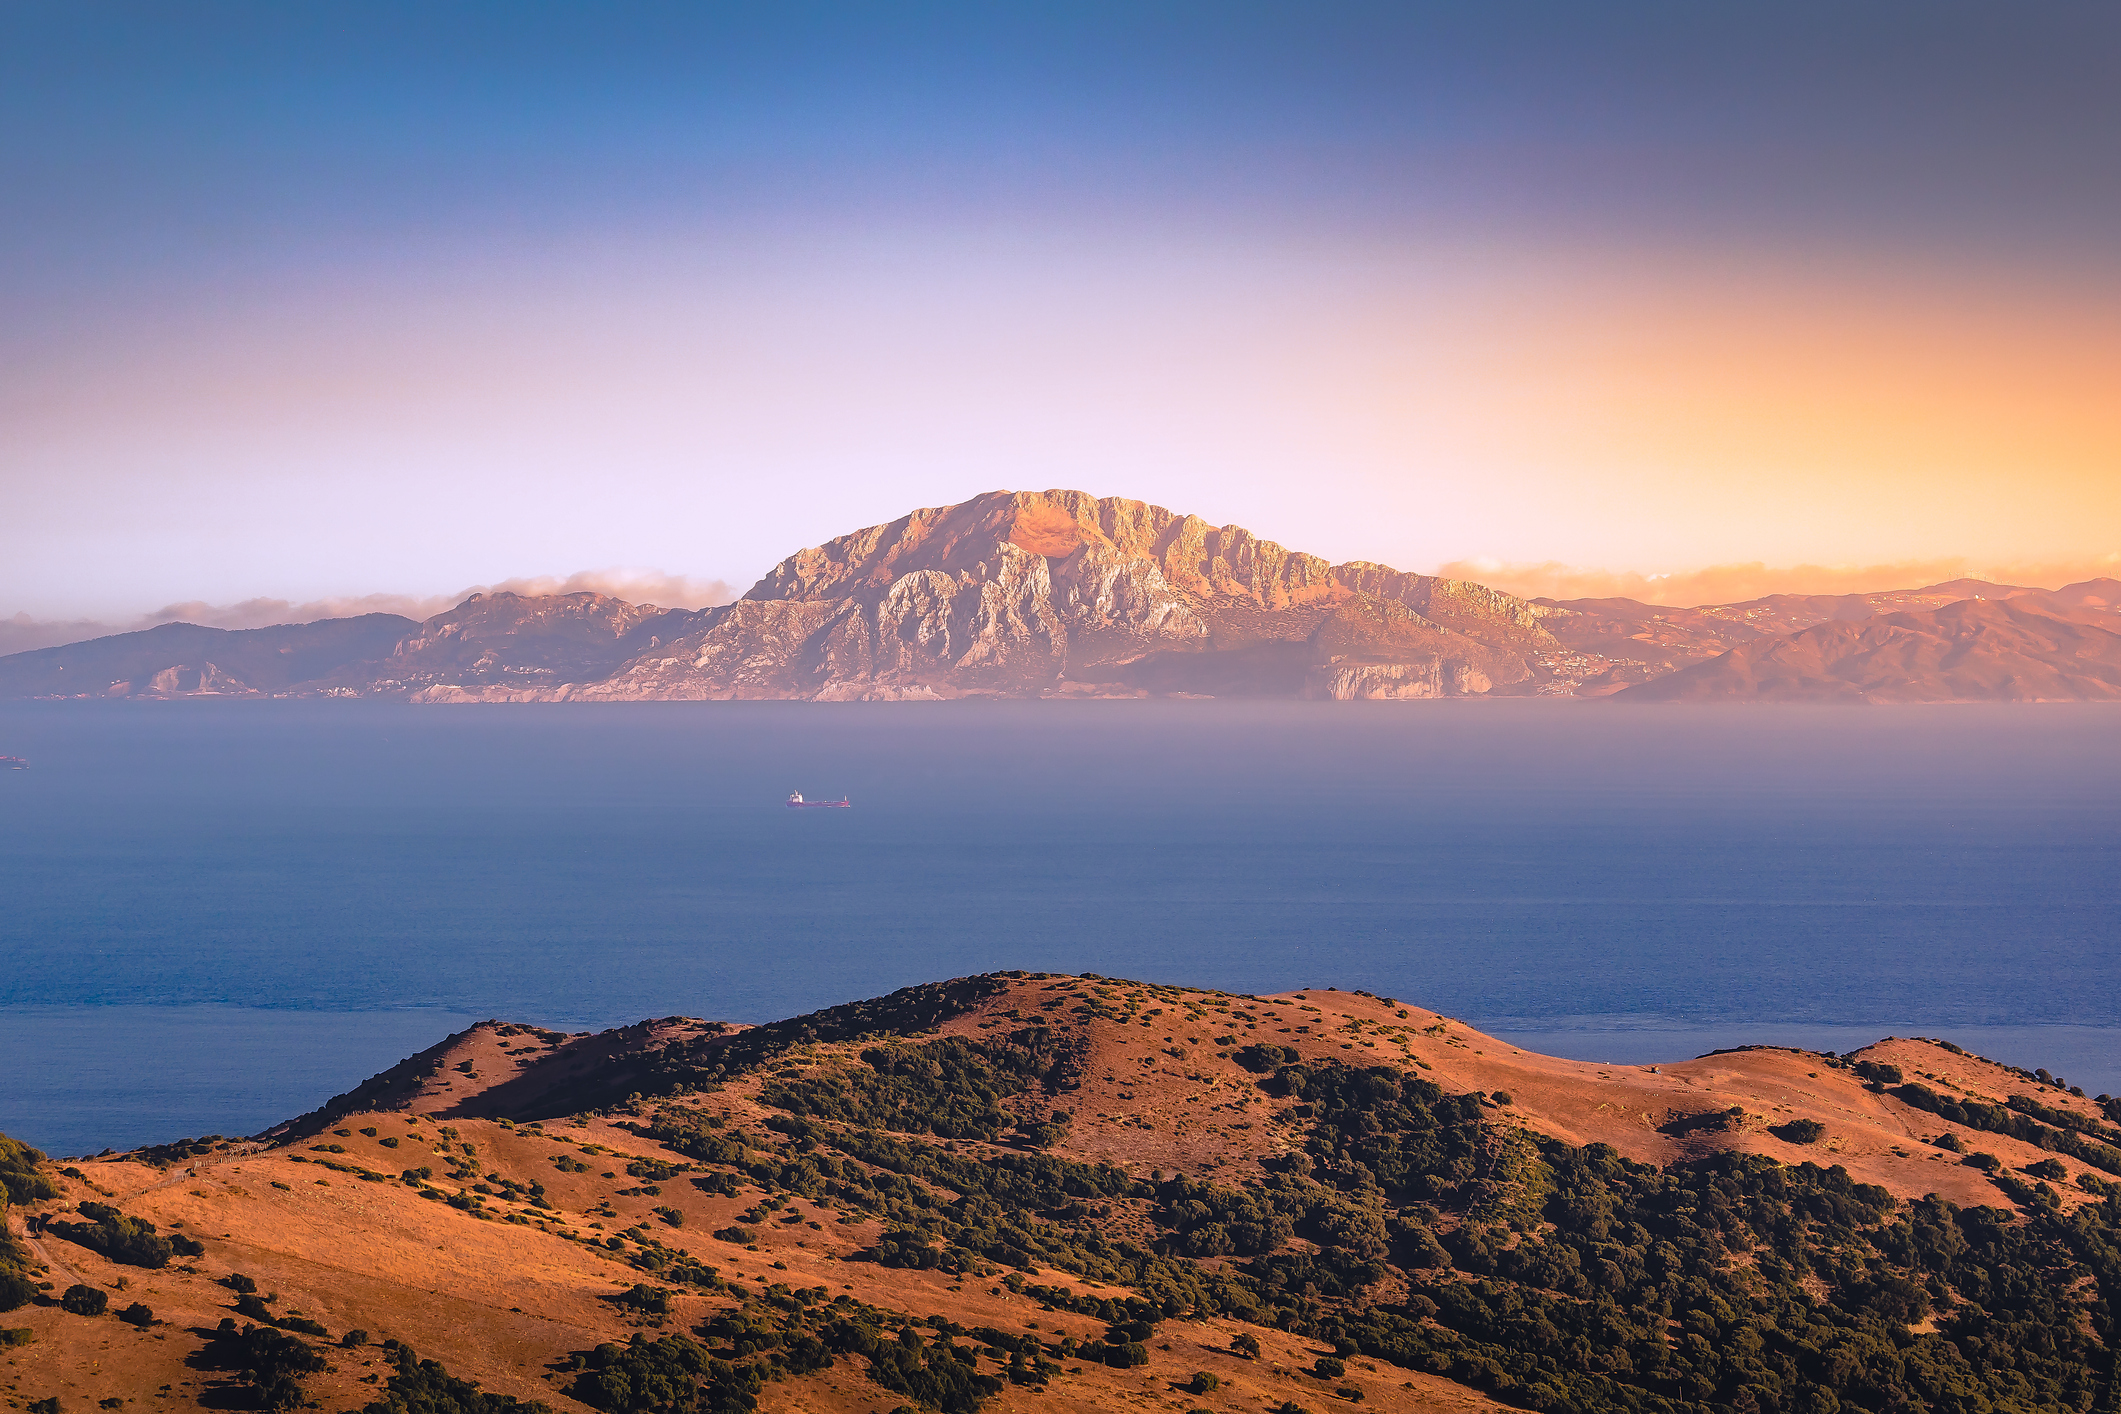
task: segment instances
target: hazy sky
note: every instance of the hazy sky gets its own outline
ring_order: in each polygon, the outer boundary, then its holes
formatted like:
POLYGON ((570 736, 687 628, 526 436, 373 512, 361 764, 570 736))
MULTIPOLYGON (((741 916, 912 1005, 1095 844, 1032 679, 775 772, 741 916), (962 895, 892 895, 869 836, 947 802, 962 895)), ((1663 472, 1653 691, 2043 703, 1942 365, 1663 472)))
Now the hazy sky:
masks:
POLYGON ((1642 575, 1734 564, 2087 571, 2121 547, 2121 8, 2106 4, 835 5, 60 3, 0 7, 0 613, 123 616, 179 600, 445 594, 472 584, 622 566, 744 586, 783 554, 843 531, 988 489, 1066 486, 1151 500, 1324 554, 1531 583, 1541 562, 1642 575))

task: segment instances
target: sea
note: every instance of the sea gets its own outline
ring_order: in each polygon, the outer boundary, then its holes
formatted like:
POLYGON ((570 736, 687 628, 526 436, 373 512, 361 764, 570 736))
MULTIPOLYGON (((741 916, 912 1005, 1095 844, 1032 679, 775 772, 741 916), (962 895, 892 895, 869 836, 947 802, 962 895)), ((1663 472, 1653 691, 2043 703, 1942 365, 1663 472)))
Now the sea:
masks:
POLYGON ((1932 1036, 2099 1091, 2121 1091, 2121 707, 1651 707, 1578 700, 1309 703, 1190 701, 428 706, 358 701, 185 701, 0 705, 0 750, 32 764, 0 775, 0 1130, 61 1156, 268 1127, 480 1018, 580 1031, 673 1014, 758 1022, 944 977, 1002 969, 1096 973, 1254 994, 1301 987, 1360 989, 1439 1010, 1532 1050, 1614 1063, 1671 1060, 1747 1043, 1846 1051, 1889 1034, 1932 1036), (849 810, 787 810, 793 792, 852 801, 849 810))

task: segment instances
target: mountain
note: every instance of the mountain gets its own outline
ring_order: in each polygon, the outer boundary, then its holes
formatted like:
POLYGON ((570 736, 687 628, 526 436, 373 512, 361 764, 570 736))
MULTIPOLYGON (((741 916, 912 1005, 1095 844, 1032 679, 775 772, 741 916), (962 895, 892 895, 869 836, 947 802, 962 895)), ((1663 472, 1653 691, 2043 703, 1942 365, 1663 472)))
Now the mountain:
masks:
POLYGON ((1009 972, 933 983, 759 1027, 670 1016, 594 1035, 486 1021, 255 1139, 214 1136, 58 1163, 0 1137, 0 1327, 12 1403, 80 1409, 160 1390, 173 1407, 471 1411, 1067 1410, 1124 1408, 1637 1411, 1641 1414, 1795 1414, 2106 1408, 2121 1255, 2121 1103, 1930 1040, 1892 1038, 1845 1056, 1759 1045, 1666 1064, 1618 1066, 1538 1056, 1406 1001, 1327 988, 1258 997, 1102 977, 1009 972))
POLYGON ((1849 622, 1823 623, 1785 637, 1759 640, 1619 693, 1618 700, 1663 702, 1776 701, 1836 702, 2069 701, 2121 699, 2121 614, 2102 608, 2056 608, 2047 595, 2030 594, 2003 600, 1967 599, 1934 610, 1887 614, 1849 622))
POLYGON ((2099 626, 2121 613, 2121 580, 2095 579, 2052 592, 1971 580, 1862 595, 1776 597, 1678 609, 1623 598, 1525 601, 1485 586, 1356 561, 1338 564, 1144 502, 1056 490, 990 493, 853 532, 785 558, 735 603, 692 612, 591 595, 478 595, 420 624, 387 615, 234 632, 181 624, 0 658, 0 697, 378 696, 430 703, 735 699, 930 700, 968 696, 1182 696, 1350 699, 1549 695, 1875 701, 2107 697, 2099 626), (2002 603, 2078 626, 2044 636, 2007 614, 1915 622, 1950 607, 2002 603), (1839 667, 1807 655, 1856 654, 1839 667), (1918 650, 1902 629, 1937 640, 1918 650), (1669 679, 1715 661, 1715 672, 1669 679))
MULTIPOLYGON (((911 699, 967 695, 1130 695, 1142 691, 1246 696, 1435 697, 1528 686, 1544 674, 1539 655, 1559 649, 1534 606, 1482 586, 1404 573, 1369 563, 1332 564, 1260 539, 1239 526, 1218 527, 1137 501, 1059 490, 1040 493, 996 492, 845 535, 782 561, 735 604, 701 613, 696 628, 607 677, 560 694, 578 699, 700 698, 911 699)), ((428 694, 428 700, 513 697, 490 690, 428 694)))
POLYGON ((1541 690, 1554 682, 1547 659, 1562 647, 1542 626, 1547 611, 1487 587, 1356 562, 1337 564, 1141 502, 1052 490, 1045 493, 996 492, 851 533, 785 559, 736 603, 703 611, 665 610, 590 594, 554 596, 480 595, 419 625, 387 616, 231 633, 182 624, 0 659, 0 696, 358 695, 400 697, 422 702, 772 698, 831 700, 992 696, 1180 694, 1338 698, 1430 697, 1541 690))

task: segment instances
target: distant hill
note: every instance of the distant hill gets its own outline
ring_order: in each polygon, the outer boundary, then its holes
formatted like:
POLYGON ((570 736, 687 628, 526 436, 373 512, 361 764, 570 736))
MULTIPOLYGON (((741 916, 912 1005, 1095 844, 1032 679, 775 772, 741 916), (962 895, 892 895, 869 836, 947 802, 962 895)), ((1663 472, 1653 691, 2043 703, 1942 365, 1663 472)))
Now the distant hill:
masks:
POLYGON ((0 658, 0 697, 84 697, 246 695, 305 689, 332 680, 356 664, 387 658, 395 644, 418 625, 397 615, 375 614, 352 618, 242 630, 226 630, 178 623, 0 658))
MULTIPOLYGON (((1876 634, 1829 632, 1806 637, 1814 628, 1872 623, 1884 615, 1930 612, 1961 604, 2002 602, 2083 619, 2095 629, 2121 607, 2121 580, 2095 579, 2053 591, 1962 579, 1921 588, 1856 595, 1777 595, 1739 603, 1681 608, 1645 604, 1631 599, 1535 600, 1549 614, 1543 624, 1572 652, 1583 656, 1573 666, 1579 693, 1591 696, 1626 692, 1630 701, 1665 700, 1682 691, 1693 701, 1749 695, 1735 684, 1748 679, 1754 662, 1797 663, 1809 650, 1800 643, 1875 642, 1876 634), (1716 692, 1666 682, 1670 676, 1713 660, 1723 663, 1716 692), (1632 690, 1649 682, 1661 684, 1657 692, 1632 690)), ((2060 646, 2043 649, 2036 637, 2005 635, 1985 644, 1974 642, 2010 620, 1978 614, 1954 630, 1959 658, 2014 662, 2019 682, 2068 699, 2078 694, 2099 698, 2098 677, 2060 660, 2036 667, 2043 653, 2074 651, 2060 646)), ((1872 657, 1870 686, 1845 692, 1784 682, 1758 689, 1804 700, 1938 700, 1936 692, 1964 691, 1967 700, 2011 700, 1978 671, 1943 674, 1912 666, 1907 671, 1935 680, 1892 686, 1894 657, 1890 654, 1872 657)), ((1687 683, 1708 680, 1698 672, 1687 683)))
POLYGON ((496 1021, 473 1026, 274 1131, 58 1162, 0 1138, 0 1309, 15 1403, 107 1408, 164 1386, 203 1408, 675 1411, 1099 1411, 1128 1408, 1477 1414, 1504 1408, 1679 1414, 2102 1410, 2110 1404, 2112 1311, 2121 1283, 2121 1103, 1927 1039, 1889 1038, 1847 1056, 1760 1045, 1657 1065, 1611 1065, 1535 1055, 1404 1000, 1322 988, 1258 997, 1103 977, 1020 972, 952 979, 753 1028, 672 1016, 590 1036, 496 1021))
POLYGON ((1967 599, 1928 611, 1890 613, 1860 620, 1824 623, 1784 637, 1759 640, 1619 693, 1620 700, 1672 702, 1775 701, 1836 702, 2069 701, 2121 699, 2121 615, 2102 608, 2057 608, 2053 596, 2035 593, 2002 600, 1967 599))

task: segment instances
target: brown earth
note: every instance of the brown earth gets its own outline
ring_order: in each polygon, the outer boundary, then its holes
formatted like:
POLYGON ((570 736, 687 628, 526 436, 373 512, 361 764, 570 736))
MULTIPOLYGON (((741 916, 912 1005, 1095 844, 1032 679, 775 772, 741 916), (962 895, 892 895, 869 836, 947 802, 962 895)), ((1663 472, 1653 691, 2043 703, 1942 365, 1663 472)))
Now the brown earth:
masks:
MULTIPOLYGON (((1304 1118, 1238 1063, 1244 1046, 1267 1042, 1311 1060, 1412 1069, 1450 1092, 1482 1092, 1492 1121, 1662 1164, 1727 1149, 1834 1165, 1907 1199, 1934 1192, 1960 1205, 2003 1204, 1989 1180, 1926 1142, 1947 1130, 2016 1168, 2054 1155, 2000 1136, 1962 1130, 1867 1085, 1843 1058, 1761 1047, 1653 1066, 1616 1066, 1543 1057, 1397 1000, 1325 989, 1256 998, 1100 978, 1018 974, 942 985, 895 1013, 888 998, 753 1031, 679 1018, 576 1037, 491 1022, 467 1030, 264 1140, 231 1143, 173 1163, 152 1151, 80 1162, 58 1178, 64 1197, 16 1212, 10 1223, 56 1291, 81 1281, 152 1308, 159 1324, 147 1330, 38 1305, 5 1316, 35 1339, 0 1355, 0 1385, 13 1406, 55 1395, 69 1411, 117 1398, 173 1408, 234 1407, 226 1374, 198 1367, 206 1335, 233 1308, 226 1273, 251 1275, 277 1311, 368 1333, 369 1347, 332 1349, 330 1370, 309 1380, 310 1397, 328 1409, 360 1408, 388 1375, 376 1342, 393 1336, 488 1390, 577 1410, 559 1363, 604 1341, 688 1330, 736 1298, 678 1286, 668 1319, 633 1316, 611 1299, 643 1278, 609 1243, 636 1224, 735 1282, 821 1287, 887 1310, 1040 1335, 1094 1338, 1102 1322, 1052 1309, 992 1278, 884 1268, 860 1257, 883 1229, 851 1207, 801 1198, 744 1244, 714 1238, 760 1195, 714 1196, 677 1179, 653 1184, 625 1172, 629 1161, 688 1162, 636 1129, 659 1108, 716 1113, 756 1147, 789 1141, 766 1130, 758 1092, 777 1070, 815 1073, 855 1061, 861 1030, 896 1015, 914 1043, 1047 1026, 1066 1041, 1070 1060, 1059 1098, 1074 1120, 1051 1153, 1150 1175, 1182 1172, 1234 1187, 1304 1141, 1304 1118), (208 1255, 152 1272, 120 1265, 25 1223, 96 1199, 205 1243, 208 1255), (565 1113, 576 1097, 620 1083, 654 1084, 676 1057, 709 1058, 748 1046, 776 1057, 709 1091, 565 1113), (397 1182, 405 1169, 444 1170, 455 1157, 487 1186, 543 1184, 543 1208, 498 1191, 467 1212, 436 1199, 466 1189, 465 1181, 397 1182), (1799 1117, 1826 1126, 1818 1142, 1793 1145, 1769 1131, 1799 1117)), ((1315 1410, 1350 1382, 1379 1410, 1476 1409, 1492 1401, 1449 1380, 1350 1358, 1346 1379, 1322 1382, 1304 1371, 1323 1351, 1281 1331, 1215 1319, 1160 1324, 1145 1367, 1126 1371, 1071 1360, 1043 1393, 1011 1385, 989 1409, 1262 1410, 1290 1399, 1315 1410), (1221 1388, 1201 1397, 1178 1389, 1197 1370, 1217 1375, 1221 1388), (1241 1329, 1262 1343, 1256 1362, 1230 1353, 1241 1329)), ((2037 1090, 2041 1103, 2102 1121, 2096 1105, 1936 1042, 1892 1037, 1860 1053, 1940 1091, 1996 1101, 2037 1090)), ((771 1410, 889 1410, 902 1403, 846 1356, 828 1370, 767 1385, 760 1404, 771 1410)), ((1147 1207, 1115 1202, 1109 1229, 1141 1235, 1147 1207)), ((1126 1292, 1047 1270, 1031 1280, 1112 1297, 1126 1292)), ((2066 1205, 2087 1200, 2072 1181, 2055 1183, 2066 1205)), ((996 1146, 959 1141, 960 1153, 1000 1153, 996 1146)))

